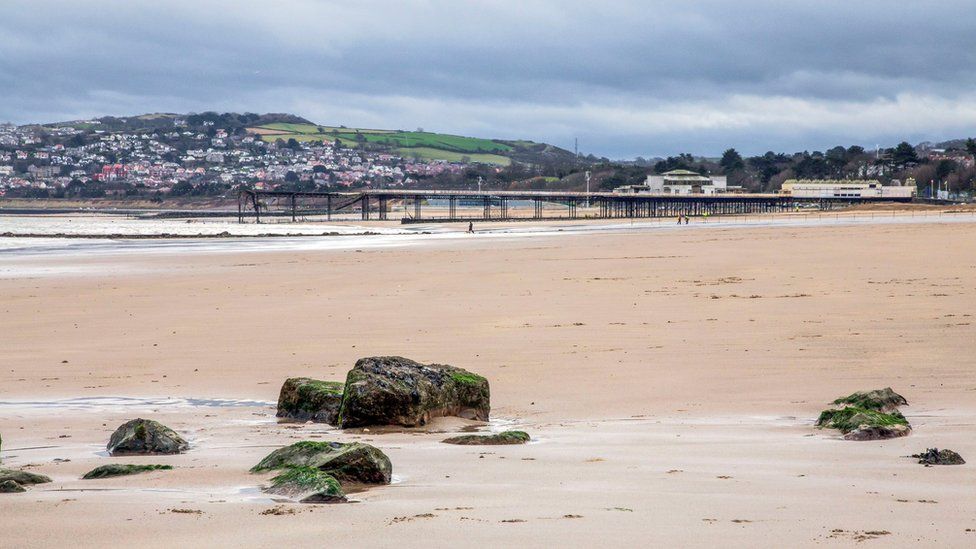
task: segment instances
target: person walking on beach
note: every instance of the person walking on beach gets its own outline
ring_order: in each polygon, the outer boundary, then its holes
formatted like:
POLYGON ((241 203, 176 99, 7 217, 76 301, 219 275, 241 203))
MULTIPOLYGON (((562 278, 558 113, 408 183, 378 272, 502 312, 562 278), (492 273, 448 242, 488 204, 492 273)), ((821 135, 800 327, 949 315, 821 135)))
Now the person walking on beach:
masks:
POLYGON ((677 219, 677 224, 680 225, 682 224, 682 215, 679 215, 677 219))
POLYGON ((689 216, 687 215, 685 215, 684 218, 685 225, 687 225, 689 222, 689 216))
POLYGON ((473 226, 473 222, 469 222, 468 233, 474 233, 473 226))

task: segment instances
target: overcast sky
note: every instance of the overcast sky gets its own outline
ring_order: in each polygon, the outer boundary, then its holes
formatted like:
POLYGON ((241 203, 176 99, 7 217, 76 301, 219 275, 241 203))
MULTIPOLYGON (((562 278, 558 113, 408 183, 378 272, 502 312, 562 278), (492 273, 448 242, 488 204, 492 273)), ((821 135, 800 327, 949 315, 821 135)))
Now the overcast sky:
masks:
POLYGON ((905 139, 914 142, 976 135, 976 1, 770 0, 597 1, 555 0, 339 0, 191 0, 3 0, 0 9, 0 121, 27 123, 153 112, 223 111, 291 112, 321 124, 436 131, 495 138, 526 138, 572 148, 576 136, 582 151, 616 158, 649 157, 689 152, 714 155, 731 146, 745 153, 823 149, 837 144, 890 145, 905 139))

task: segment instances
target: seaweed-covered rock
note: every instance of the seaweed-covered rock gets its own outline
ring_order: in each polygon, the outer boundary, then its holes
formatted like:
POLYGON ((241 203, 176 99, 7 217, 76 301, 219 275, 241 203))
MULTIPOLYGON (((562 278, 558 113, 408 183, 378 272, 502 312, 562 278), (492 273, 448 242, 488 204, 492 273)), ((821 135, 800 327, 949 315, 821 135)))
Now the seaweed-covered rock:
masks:
POLYGON ((891 412, 897 410, 899 406, 908 405, 907 400, 901 395, 895 392, 889 387, 882 389, 856 392, 848 396, 836 399, 832 404, 839 405, 846 405, 853 406, 865 409, 876 410, 884 412, 891 412))
POLYGON ((910 433, 910 425, 903 415, 896 410, 889 413, 861 408, 856 406, 848 406, 844 408, 826 410, 821 413, 817 421, 817 426, 824 428, 835 428, 845 434, 844 438, 848 440, 875 440, 900 437, 910 433))
POLYGON ((433 417, 452 416, 487 421, 490 409, 490 394, 488 381, 482 377, 462 369, 446 365, 418 363, 410 359, 395 357, 372 357, 360 359, 347 376, 338 425, 342 428, 376 425, 400 425, 410 427, 424 425, 433 417))
POLYGON ((927 466, 932 465, 959 465, 967 463, 957 452, 946 449, 931 448, 920 454, 915 454, 910 457, 918 458, 918 464, 923 464, 927 466))
POLYGON ((487 435, 463 435, 449 438, 442 441, 444 443, 459 445, 506 445, 525 444, 530 440, 530 436, 526 433, 522 431, 504 431, 504 432, 487 435))
POLYGON ((0 493, 19 493, 26 492, 26 489, 14 480, 6 480, 1 482, 0 483, 0 493))
POLYGON ((121 464, 106 464, 108 465, 99 466, 85 474, 82 478, 88 480, 114 477, 131 475, 158 470, 170 470, 174 468, 169 465, 151 465, 121 464))
POLYGON ((281 474, 271 479, 271 484, 263 490, 267 493, 284 496, 295 500, 301 503, 334 503, 345 502, 346 498, 338 480, 331 475, 313 467, 289 467, 281 474))
POLYGON ((111 436, 107 448, 110 455, 149 454, 174 454, 186 451, 189 447, 188 443, 173 430, 155 421, 140 418, 129 421, 118 428, 111 436))
POLYGON ((333 425, 337 425, 342 398, 344 384, 340 382, 321 381, 303 377, 301 378, 290 378, 286 380, 280 391, 277 408, 277 417, 288 418, 306 421, 324 422, 333 425))
POLYGON ((13 481, 20 485, 28 485, 48 483, 53 482, 48 476, 28 472, 9 469, 4 469, 0 468, 0 482, 13 481))
POLYGON ((274 451, 266 457, 257 465, 250 470, 255 473, 295 467, 311 467, 333 476, 341 482, 354 482, 372 484, 390 484, 392 476, 392 465, 388 457, 376 447, 359 442, 347 443, 311 441, 302 441, 274 451))

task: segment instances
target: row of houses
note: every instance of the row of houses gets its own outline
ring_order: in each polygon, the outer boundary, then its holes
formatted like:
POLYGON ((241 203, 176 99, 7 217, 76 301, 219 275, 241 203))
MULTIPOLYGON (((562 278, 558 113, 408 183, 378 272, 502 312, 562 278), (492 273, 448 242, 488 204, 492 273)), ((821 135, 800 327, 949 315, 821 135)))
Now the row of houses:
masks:
POLYGON ((126 183, 164 190, 184 181, 232 184, 252 184, 259 181, 274 185, 296 179, 324 185, 360 186, 381 182, 384 186, 408 184, 420 178, 446 173, 459 173, 466 167, 461 163, 408 159, 392 154, 350 149, 332 144, 288 146, 275 142, 265 142, 252 135, 230 135, 224 128, 201 133, 178 127, 171 130, 151 132, 105 132, 101 130, 57 130, 60 137, 85 133, 81 144, 66 139, 50 145, 42 145, 35 127, 0 126, 0 160, 0 189, 27 186, 50 188, 71 180, 126 183))

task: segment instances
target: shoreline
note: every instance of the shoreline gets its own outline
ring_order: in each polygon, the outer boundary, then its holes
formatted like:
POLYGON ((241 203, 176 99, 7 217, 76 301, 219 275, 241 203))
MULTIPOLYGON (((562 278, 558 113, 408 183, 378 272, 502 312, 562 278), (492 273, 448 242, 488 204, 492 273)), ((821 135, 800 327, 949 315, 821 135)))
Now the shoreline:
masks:
POLYGON ((0 254, 0 268, 27 269, 1 279, 0 331, 7 336, 0 360, 0 428, 4 444, 3 466, 49 475, 55 482, 0 499, 5 525, 41 545, 56 546, 80 537, 93 544, 193 545, 307 544, 310 539, 379 547, 393 536, 436 536, 437 545, 632 544, 634 539, 681 546, 753 546, 761 539, 789 539, 798 547, 852 543, 859 532, 880 532, 879 544, 966 546, 974 540, 976 505, 970 493, 973 465, 927 468, 903 457, 934 446, 976 457, 976 392, 974 388, 976 309, 974 220, 968 216, 858 216, 700 224, 586 223, 529 227, 495 227, 484 233, 389 234, 355 238, 192 239, 118 242, 90 238, 45 254, 0 254), (424 429, 337 430, 324 424, 277 421, 273 404, 286 377, 341 381, 357 358, 391 354, 462 367, 490 380, 491 423, 439 418, 424 429), (311 506, 277 502, 256 491, 268 478, 247 471, 272 449, 303 440, 369 443, 390 456, 398 483, 354 494, 355 506, 311 506), (904 438, 854 443, 812 424, 837 396, 887 386, 906 396, 913 432, 904 438), (137 416, 156 419, 187 437, 188 454, 125 459, 175 468, 117 479, 79 480, 86 471, 109 462, 104 445, 116 426, 137 416), (497 428, 525 429, 535 442, 519 446, 463 447, 440 443, 451 435, 497 428), (109 531, 91 517, 114 517, 109 531))

